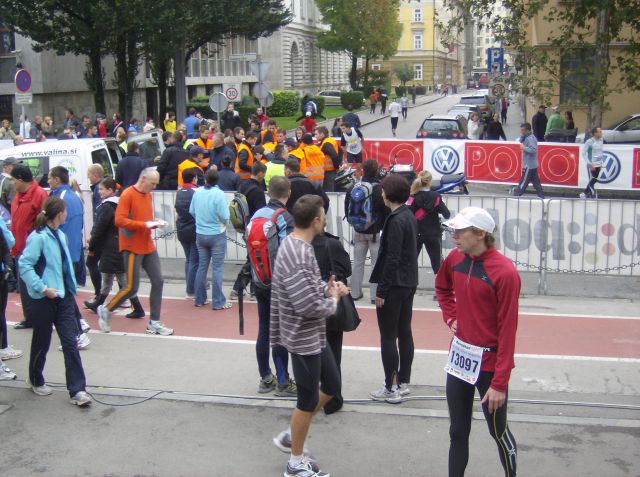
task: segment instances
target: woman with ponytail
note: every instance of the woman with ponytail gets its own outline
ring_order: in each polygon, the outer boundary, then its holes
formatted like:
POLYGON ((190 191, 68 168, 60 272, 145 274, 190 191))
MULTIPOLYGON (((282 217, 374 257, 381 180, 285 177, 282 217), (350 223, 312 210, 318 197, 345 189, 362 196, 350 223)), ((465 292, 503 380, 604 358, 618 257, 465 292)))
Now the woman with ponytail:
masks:
POLYGON ((82 407, 91 403, 91 398, 85 390, 85 376, 77 344, 77 336, 81 333, 75 313, 76 281, 66 236, 59 228, 66 220, 66 205, 63 199, 51 196, 44 202, 43 209, 36 217, 33 231, 29 236, 24 250, 19 260, 22 279, 33 302, 34 320, 30 357, 28 383, 34 393, 40 396, 52 394, 52 389, 46 385, 43 373, 47 354, 50 346, 53 324, 61 341, 65 365, 67 386, 71 399, 71 403, 82 407))
POLYGON ((416 218, 418 223, 418 227, 417 250, 419 254, 424 245, 430 260, 434 275, 438 272, 441 262, 441 249, 442 233, 439 216, 440 214, 447 220, 450 216, 450 212, 444 203, 440 194, 431 190, 432 175, 429 171, 423 170, 418 175, 411 187, 411 196, 409 200, 410 207, 416 218))

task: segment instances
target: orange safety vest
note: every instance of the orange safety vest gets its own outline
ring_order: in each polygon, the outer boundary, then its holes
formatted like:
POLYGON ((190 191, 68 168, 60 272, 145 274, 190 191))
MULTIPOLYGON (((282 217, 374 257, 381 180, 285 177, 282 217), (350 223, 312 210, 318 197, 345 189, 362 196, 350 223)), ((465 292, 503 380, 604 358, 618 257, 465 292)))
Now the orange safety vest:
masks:
POLYGON ((241 180, 247 180, 251 178, 251 173, 242 169, 240 169, 239 164, 239 157, 240 151, 245 150, 248 152, 248 157, 247 164, 250 168, 253 164, 254 158, 251 150, 247 144, 241 143, 237 149, 236 161, 235 168, 235 172, 239 175, 241 180))
MULTIPOLYGON (((320 147, 321 151, 326 143, 330 144, 335 150, 338 155, 339 151, 339 147, 336 140, 331 137, 327 137, 321 142, 320 147)), ((331 156, 325 155, 324 160, 324 172, 335 170, 331 156)))
POLYGON ((325 159, 324 154, 318 146, 314 145, 306 145, 303 151, 305 158, 305 160, 301 162, 301 173, 311 180, 320 181, 324 180, 324 166, 325 159), (303 167, 303 162, 304 164, 304 170, 303 167))
POLYGON ((291 157, 291 156, 295 157, 300 160, 301 168, 301 173, 303 172, 302 169, 305 162, 305 158, 303 149, 297 148, 288 153, 288 156, 291 157))
MULTIPOLYGON (((269 130, 267 129, 262 129, 260 132, 260 144, 263 145, 264 143, 264 138, 267 132, 269 132, 269 130)), ((273 143, 276 144, 277 144, 277 138, 275 134, 272 134, 273 138, 273 143)))
POLYGON ((209 150, 213 149, 213 142, 209 137, 206 141, 206 142, 201 139, 203 138, 199 138, 195 141, 194 145, 195 144, 202 148, 206 150, 209 150))
POLYGON ((183 185, 183 181, 182 172, 187 169, 194 168, 199 168, 201 169, 199 165, 191 160, 189 159, 185 159, 179 164, 178 169, 178 188, 179 188, 183 185))

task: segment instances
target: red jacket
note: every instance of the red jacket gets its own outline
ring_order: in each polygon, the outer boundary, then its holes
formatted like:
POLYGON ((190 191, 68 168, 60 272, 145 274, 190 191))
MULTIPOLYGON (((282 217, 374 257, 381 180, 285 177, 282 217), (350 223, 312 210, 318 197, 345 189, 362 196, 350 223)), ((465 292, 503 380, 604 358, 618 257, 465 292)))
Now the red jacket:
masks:
POLYGON ((520 276, 510 260, 492 247, 478 257, 471 257, 455 249, 445 259, 436 277, 435 284, 436 294, 446 323, 450 328, 453 322, 457 320, 456 336, 465 342, 473 345, 492 348, 498 348, 496 352, 483 352, 481 371, 495 372, 490 386, 501 393, 506 391, 514 361, 515 341, 518 318, 518 302, 521 284, 520 276))
POLYGON ((316 121, 311 117, 306 117, 301 120, 300 125, 301 126, 305 128, 307 134, 308 133, 313 133, 313 131, 317 125, 316 121))
POLYGON ((11 214, 12 218, 11 227, 11 231, 15 239, 15 244, 11 251, 12 256, 15 258, 21 254, 26 244, 27 237, 33 230, 33 226, 36 216, 42 211, 44 202, 49 195, 45 192, 34 179, 31 185, 27 191, 23 193, 17 192, 11 206, 11 214))

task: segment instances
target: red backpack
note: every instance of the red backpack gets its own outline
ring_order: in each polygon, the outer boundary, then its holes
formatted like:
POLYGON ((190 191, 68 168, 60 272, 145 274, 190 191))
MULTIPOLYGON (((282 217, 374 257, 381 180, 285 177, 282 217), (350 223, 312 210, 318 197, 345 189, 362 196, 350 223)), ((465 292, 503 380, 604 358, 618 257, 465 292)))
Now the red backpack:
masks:
POLYGON ((252 278, 256 286, 263 289, 270 289, 274 264, 280 241, 276 223, 277 219, 287 209, 281 208, 275 211, 271 218, 266 218, 260 217, 252 219, 247 226, 246 242, 249 255, 249 259, 251 264, 252 278))

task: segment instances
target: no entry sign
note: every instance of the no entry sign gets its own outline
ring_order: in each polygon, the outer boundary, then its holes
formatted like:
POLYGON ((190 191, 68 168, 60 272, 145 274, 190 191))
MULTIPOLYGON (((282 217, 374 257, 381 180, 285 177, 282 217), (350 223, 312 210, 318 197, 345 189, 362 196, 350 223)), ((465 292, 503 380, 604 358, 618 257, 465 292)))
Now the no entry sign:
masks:
POLYGON ((27 92, 30 89, 32 81, 30 73, 26 69, 21 69, 16 72, 15 78, 15 83, 18 90, 23 93, 27 92))

